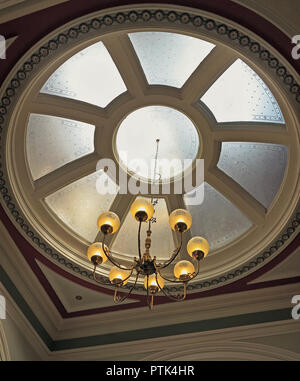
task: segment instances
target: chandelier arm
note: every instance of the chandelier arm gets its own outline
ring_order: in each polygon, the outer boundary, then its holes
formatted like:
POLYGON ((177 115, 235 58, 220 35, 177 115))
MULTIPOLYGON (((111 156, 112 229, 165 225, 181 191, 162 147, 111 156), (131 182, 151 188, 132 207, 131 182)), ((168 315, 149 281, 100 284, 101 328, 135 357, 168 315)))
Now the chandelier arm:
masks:
POLYGON ((192 279, 196 277, 197 276, 198 276, 200 269, 200 260, 197 260, 197 268, 195 274, 192 279))
POLYGON ((142 260, 141 249, 141 227, 142 221, 139 221, 138 236, 138 250, 140 262, 142 260))
POLYGON ((182 296, 181 297, 177 297, 173 295, 172 295, 164 290, 164 289, 160 287, 157 275, 159 274, 156 271, 156 282, 158 286, 158 287, 164 294, 166 296, 170 299, 176 301, 182 301, 186 299, 187 291, 186 287, 187 281, 183 282, 181 282, 184 286, 184 291, 182 296))
POLYGON ((134 265, 130 268, 122 267, 122 265, 118 264, 111 256, 107 250, 105 248, 104 243, 105 239, 105 235, 104 238, 102 242, 102 248, 106 256, 111 263, 115 266, 122 270, 126 270, 130 271, 133 270, 135 266, 134 265))
POLYGON ((182 281, 174 279, 169 279, 162 275, 160 271, 161 268, 157 268, 159 275, 165 280, 169 282, 176 283, 186 283, 195 278, 199 273, 199 261, 196 262, 198 262, 197 265, 197 271, 191 274, 188 275, 190 275, 190 279, 187 281, 182 281))
POLYGON ((117 286, 121 286, 121 288, 124 284, 124 282, 126 282, 131 276, 133 272, 134 268, 132 268, 130 273, 129 276, 128 276, 124 279, 119 282, 116 282, 115 285, 117 286))
MULTIPOLYGON (((169 282, 176 283, 183 283, 186 281, 182 281, 174 279, 169 279, 162 275, 160 271, 160 268, 157 268, 159 275, 165 280, 169 282)), ((192 277, 191 279, 193 279, 192 277)))
MULTIPOLYGON (((93 274, 93 278, 97 283, 107 286, 111 286, 111 284, 110 283, 106 283, 99 280, 101 279, 97 278, 96 269, 97 265, 94 266, 93 274)), ((127 277, 123 280, 120 282, 115 285, 117 286, 122 286, 125 281, 130 278, 133 272, 134 268, 132 268, 130 273, 128 277, 127 277)))
POLYGON ((156 266, 160 269, 166 268, 168 266, 174 261, 180 252, 180 251, 182 247, 182 234, 184 233, 180 232, 180 243, 175 252, 171 258, 171 259, 159 266, 160 265, 156 266))
POLYGON ((97 277, 96 270, 97 264, 95 264, 94 267, 93 274, 93 278, 97 283, 108 286, 111 286, 111 284, 100 281, 99 277, 98 279, 97 277))
POLYGON ((152 310, 153 308, 153 294, 152 297, 150 295, 151 302, 149 299, 149 275, 147 275, 147 293, 146 298, 147 304, 149 308, 149 310, 152 310))
POLYGON ((147 304, 150 310, 149 299, 149 287, 148 289, 149 285, 148 286, 149 279, 149 275, 145 275, 147 276, 147 290, 146 288, 147 293, 146 296, 147 304))
POLYGON ((137 281, 139 277, 140 272, 137 272, 137 273, 134 284, 130 287, 130 289, 126 295, 122 297, 117 297, 118 287, 117 285, 116 287, 114 297, 114 301, 116 304, 121 303, 127 299, 135 288, 137 281))

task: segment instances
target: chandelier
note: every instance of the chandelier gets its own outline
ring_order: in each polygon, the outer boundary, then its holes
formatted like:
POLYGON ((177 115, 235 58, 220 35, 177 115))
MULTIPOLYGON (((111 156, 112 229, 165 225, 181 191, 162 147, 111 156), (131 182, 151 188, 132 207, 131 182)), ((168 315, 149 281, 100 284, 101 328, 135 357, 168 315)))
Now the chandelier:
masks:
MULTIPOLYGON (((199 274, 199 262, 206 257, 209 251, 209 243, 205 238, 198 236, 193 237, 188 241, 186 249, 191 258, 196 262, 196 270, 193 263, 189 260, 185 260, 175 261, 181 251, 183 243, 183 234, 190 229, 192 222, 192 216, 186 209, 177 209, 171 212, 169 219, 170 228, 179 236, 179 246, 174 250, 169 259, 162 263, 158 263, 155 256, 150 256, 151 240, 151 224, 155 221, 153 217, 158 199, 149 201, 147 198, 138 198, 132 204, 130 208, 131 215, 138 222, 137 243, 137 247, 138 257, 134 257, 133 263, 130 267, 126 267, 119 263, 113 256, 114 252, 111 251, 105 243, 106 237, 117 232, 120 226, 120 220, 117 214, 110 211, 102 213, 97 220, 98 229, 102 232, 103 238, 101 242, 95 242, 88 247, 87 256, 94 266, 93 277, 96 282, 108 286, 96 273, 97 266, 101 265, 108 260, 112 265, 109 275, 109 282, 115 287, 114 298, 114 303, 120 303, 127 299, 136 287, 139 277, 144 277, 144 287, 146 291, 146 298, 149 309, 153 308, 154 297, 157 293, 161 292, 170 299, 177 301, 181 301, 185 299, 187 294, 187 284, 199 274), (168 290, 164 288, 165 281, 184 285, 182 295, 172 295, 168 290), (123 296, 117 295, 120 288, 126 285, 129 280, 134 275, 134 283, 129 287, 129 291, 123 296), (145 249, 142 255, 141 242, 141 229, 143 224, 148 225, 145 242, 145 249), (176 263, 173 269, 174 277, 171 279, 164 274, 166 270, 172 263, 176 263)), ((157 139, 157 148, 155 158, 154 176, 156 170, 159 139, 157 139)))

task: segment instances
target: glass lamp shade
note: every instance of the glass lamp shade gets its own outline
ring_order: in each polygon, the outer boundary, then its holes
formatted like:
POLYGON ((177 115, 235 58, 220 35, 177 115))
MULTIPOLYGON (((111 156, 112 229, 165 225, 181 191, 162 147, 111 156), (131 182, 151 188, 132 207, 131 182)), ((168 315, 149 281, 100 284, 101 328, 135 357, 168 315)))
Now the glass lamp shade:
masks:
POLYGON ((139 221, 148 221, 153 215, 154 211, 154 207, 152 203, 148 200, 144 198, 140 198, 135 200, 132 204, 130 208, 131 213, 134 218, 139 221))
POLYGON ((169 219, 169 223, 172 229, 176 231, 182 232, 186 231, 191 227, 192 221, 192 217, 190 213, 187 210, 183 209, 175 209, 170 215, 169 219))
POLYGON ((102 231, 105 234, 113 234, 118 230, 120 226, 120 222, 119 218, 115 213, 111 212, 104 212, 99 216, 97 221, 98 229, 102 231))
POLYGON ((119 268, 115 266, 111 268, 109 275, 109 279, 112 284, 118 285, 124 285, 128 282, 129 278, 127 280, 126 278, 130 275, 130 271, 119 269, 119 268), (121 282, 125 279, 126 279, 122 284, 121 282))
MULTIPOLYGON (((104 263, 107 259, 107 255, 106 257, 104 250, 103 252, 102 243, 100 242, 96 242, 89 246, 89 247, 87 251, 87 255, 90 261, 95 264, 100 264, 104 263)), ((107 252, 108 250, 108 248, 105 244, 104 247, 107 252)))
POLYGON ((209 251, 209 245, 208 241, 204 238, 199 236, 197 236, 192 238, 188 241, 187 248, 188 254, 193 258, 199 260, 206 257, 209 251))
POLYGON ((183 260, 181 261, 179 261, 174 267, 174 274, 176 278, 183 281, 187 281, 190 280, 191 276, 195 271, 194 265, 189 261, 183 260))
MULTIPOLYGON (((158 285, 156 279, 156 274, 151 274, 148 278, 148 288, 150 291, 150 293, 155 293, 160 291, 164 286, 164 280, 158 273, 157 275, 158 285), (159 288, 158 286, 159 284, 159 288)), ((147 276, 145 276, 144 281, 144 286, 146 290, 147 288, 147 276)))

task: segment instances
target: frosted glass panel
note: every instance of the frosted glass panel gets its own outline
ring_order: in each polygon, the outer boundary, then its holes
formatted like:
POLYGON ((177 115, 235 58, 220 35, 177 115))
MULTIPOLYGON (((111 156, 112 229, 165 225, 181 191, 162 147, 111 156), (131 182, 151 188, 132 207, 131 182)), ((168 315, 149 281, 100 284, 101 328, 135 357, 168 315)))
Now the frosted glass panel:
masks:
POLYGON ((35 114, 31 114, 28 123, 26 139, 26 148, 28 161, 33 179, 35 180, 70 162, 88 154, 94 151, 94 133, 95 127, 91 125, 77 121, 44 115, 35 114))
POLYGON ((157 84, 173 86, 180 88, 186 81, 205 57, 208 55, 215 45, 196 38, 173 33, 159 32, 140 32, 138 33, 129 34, 130 39, 137 54, 149 84, 157 84))
MULTIPOLYGON (((102 212, 109 210, 112 203, 115 197, 115 194, 100 194, 97 190, 97 181, 99 181, 100 177, 105 177, 107 181, 112 182, 103 171, 98 171, 69 185, 49 196, 45 200, 48 205, 52 210, 65 224, 79 235, 92 243, 96 237, 98 231, 97 226, 97 219, 102 212)), ((115 184, 116 193, 118 189, 115 184)))
POLYGON ((288 147, 281 145, 259 143, 227 142, 222 144, 222 148, 220 158, 217 166, 236 181, 264 206, 268 208, 276 195, 282 182, 287 162, 288 154, 288 147))
POLYGON ((110 55, 102 42, 99 42, 92 45, 76 54, 59 67, 47 81, 40 92, 79 100, 99 106, 104 107, 120 94, 127 90, 120 75, 110 55))
POLYGON ((267 86, 259 76, 246 64, 242 60, 238 59, 235 63, 230 66, 225 72, 210 88, 201 99, 211 110, 218 122, 243 121, 258 121, 278 123, 284 123, 284 119, 277 102, 267 86))
MULTIPOLYGON (((204 202, 200 205, 187 205, 187 208, 192 215, 193 221, 191 229, 192 236, 196 236, 199 235, 204 237, 209 241, 211 251, 215 250, 230 243, 246 232, 252 225, 246 216, 236 207, 220 193, 208 184, 204 182, 204 202)), ((185 201, 189 194, 184 196, 185 201)))
MULTIPOLYGON (((168 259, 175 248, 171 229, 169 225, 169 216, 165 200, 160 198, 158 203, 155 207, 154 217, 156 218, 156 223, 151 224, 152 233, 151 237, 152 239, 150 251, 151 256, 157 256, 158 259, 168 259)), ((117 235, 112 248, 113 251, 131 257, 138 257, 137 235, 138 231, 138 223, 132 216, 130 212, 129 212, 124 221, 117 235)), ((144 244, 146 236, 146 231, 148 228, 148 224, 144 223, 142 225, 141 245, 142 255, 145 250, 144 244)))
MULTIPOLYGON (((174 109, 168 107, 158 106, 148 106, 140 109, 130 114, 125 118, 120 127, 117 134, 116 143, 117 150, 121 158, 126 154, 128 167, 132 171, 144 178, 154 178, 154 162, 156 147, 156 139, 160 139, 159 145, 157 173, 160 173, 161 179, 165 180, 182 172, 182 169, 188 167, 188 163, 183 162, 184 159, 194 159, 198 151, 199 141, 198 135, 193 123, 185 115, 174 109), (177 162, 173 161, 172 168, 166 165, 163 159, 174 160, 180 160, 177 162), (145 165, 138 166, 136 159, 142 159, 145 165)), ((122 163, 126 164, 124 158, 122 163)), ((155 179, 159 178, 156 175, 155 179)))

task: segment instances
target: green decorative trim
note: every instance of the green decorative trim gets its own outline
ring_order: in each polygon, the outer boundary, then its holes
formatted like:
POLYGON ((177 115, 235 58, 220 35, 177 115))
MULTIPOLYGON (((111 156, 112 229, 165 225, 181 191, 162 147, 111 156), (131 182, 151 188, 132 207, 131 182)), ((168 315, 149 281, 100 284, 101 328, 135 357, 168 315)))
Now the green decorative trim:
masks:
MULTIPOLYGON (((187 25, 195 31, 205 30, 213 36, 220 35, 233 45, 243 47, 247 52, 255 55, 273 70, 274 75, 281 79, 283 85, 288 88, 293 98, 300 104, 300 87, 282 63, 259 43, 235 28, 197 14, 182 12, 175 10, 143 9, 138 11, 133 10, 115 13, 101 17, 97 17, 72 27, 59 34, 37 49, 30 59, 23 63, 16 72, 8 87, 4 91, 4 95, 1 100, 0 107, 0 145, 5 139, 5 131, 9 122, 8 114, 16 96, 22 88, 22 84, 40 64, 53 55, 59 49, 69 42, 81 38, 90 32, 100 31, 107 32, 116 30, 121 23, 129 26, 141 26, 161 22, 163 27, 169 24, 187 25)), ((17 202, 9 192, 7 181, 8 177, 4 175, 4 166, 2 161, 5 156, 5 145, 2 144, 0 158, 0 192, 4 202, 11 215, 28 237, 32 240, 33 246, 57 262, 81 276, 92 279, 92 273, 82 268, 77 264, 59 254, 47 243, 42 239, 18 209, 17 202)), ((300 222, 300 210, 298 205, 294 215, 283 231, 269 247, 248 263, 244 264, 242 268, 237 268, 217 278, 189 285, 188 290, 199 290, 220 284, 240 276, 251 270, 269 257, 275 254, 280 247, 292 236, 300 222)), ((182 287, 167 287, 169 291, 174 292, 180 291, 182 287)), ((102 277, 103 282, 111 285, 107 277, 102 277)), ((142 291, 143 287, 138 285, 137 290, 142 291)), ((129 288, 128 283, 125 287, 129 288)))
POLYGON ((36 332, 42 340, 49 350, 53 350, 53 341, 49 334, 40 322, 30 307, 7 274, 2 266, 0 264, 0 279, 5 288, 13 299, 16 304, 20 309, 26 318, 30 323, 36 332))
POLYGON ((271 322, 288 320, 292 319, 291 314, 291 308, 251 313, 239 315, 223 317, 209 320, 202 320, 149 328, 99 335, 59 340, 53 340, 49 335, 27 303, 15 286, 1 265, 0 266, 0 279, 4 286, 30 323, 36 332, 51 352, 52 351, 69 350, 77 348, 81 348, 119 343, 178 335, 201 332, 212 331, 222 329, 267 323, 271 322))
POLYGON ((237 327, 287 320, 291 319, 291 309, 283 309, 271 311, 266 311, 219 318, 208 320, 203 320, 169 325, 165 326, 155 327, 123 332, 79 338, 59 340, 54 342, 54 351, 58 351, 92 346, 113 344, 141 340, 187 334, 193 333, 204 332, 237 327))

